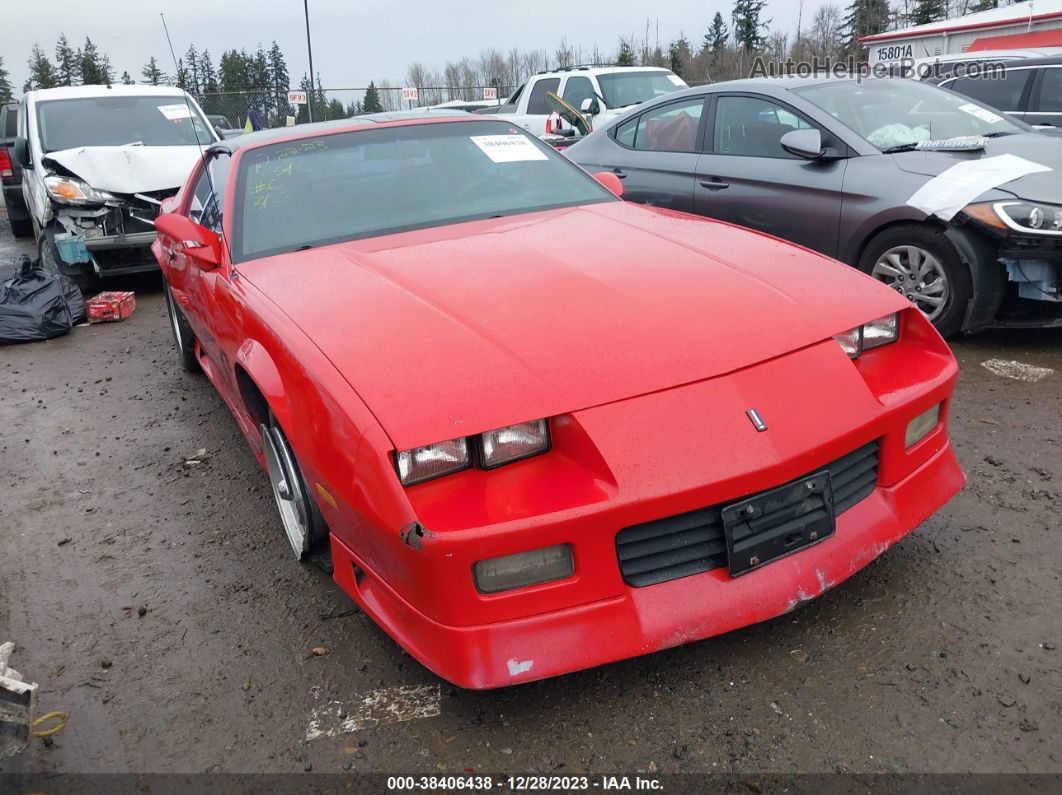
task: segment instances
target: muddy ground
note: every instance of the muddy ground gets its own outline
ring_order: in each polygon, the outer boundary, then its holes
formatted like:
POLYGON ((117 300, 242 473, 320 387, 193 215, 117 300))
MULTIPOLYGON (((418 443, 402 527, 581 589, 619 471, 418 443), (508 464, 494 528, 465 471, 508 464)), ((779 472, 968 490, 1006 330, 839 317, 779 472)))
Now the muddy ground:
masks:
MULTIPOLYGON (((479 693, 450 688, 405 654, 350 603, 321 570, 293 562, 263 476, 228 412, 207 381, 177 369, 157 281, 137 282, 137 313, 125 323, 80 328, 54 341, 0 350, 0 638, 18 642, 13 664, 40 685, 40 709, 69 711, 70 724, 49 746, 38 740, 2 770, 13 771, 256 771, 493 772, 894 771, 1062 771, 1062 525, 1062 331, 985 334, 954 345, 964 368, 951 421, 955 444, 970 481, 964 491, 925 525, 861 573, 798 612, 719 638, 574 675, 499 691, 479 693), (439 714, 390 725, 367 726, 307 740, 312 715, 329 699, 356 706, 377 690, 386 701, 403 685, 425 685, 428 701, 439 685, 439 714), (1059 371, 1035 384, 1009 380, 980 366, 989 358, 1013 359, 1059 371), (209 458, 194 466, 183 463, 203 447, 209 458)), ((21 250, 0 217, 0 262, 21 250)))

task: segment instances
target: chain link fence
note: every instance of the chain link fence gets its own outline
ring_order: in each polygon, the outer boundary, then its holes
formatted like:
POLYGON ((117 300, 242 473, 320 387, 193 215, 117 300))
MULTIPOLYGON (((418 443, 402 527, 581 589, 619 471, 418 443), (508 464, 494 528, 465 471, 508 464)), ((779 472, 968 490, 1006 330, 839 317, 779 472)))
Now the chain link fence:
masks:
MULTIPOLYGON (((249 121, 253 128, 274 128, 310 122, 311 111, 313 122, 349 118, 366 112, 364 106, 367 87, 318 89, 308 103, 296 105, 288 103, 288 90, 265 89, 201 94, 197 98, 206 115, 225 117, 218 126, 233 128, 245 128, 249 121)), ((384 86, 374 87, 383 111, 395 111, 445 104, 469 109, 500 103, 516 87, 502 86, 435 86, 417 87, 418 100, 410 101, 403 98, 403 86, 384 86), (497 99, 483 100, 484 88, 496 89, 497 99)))

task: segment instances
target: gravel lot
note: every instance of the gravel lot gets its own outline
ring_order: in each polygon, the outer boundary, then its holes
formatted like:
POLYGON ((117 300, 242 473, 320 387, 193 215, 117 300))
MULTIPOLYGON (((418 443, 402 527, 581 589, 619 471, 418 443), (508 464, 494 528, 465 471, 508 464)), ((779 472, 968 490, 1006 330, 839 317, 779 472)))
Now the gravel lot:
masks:
MULTIPOLYGON (((39 707, 70 712, 70 725, 48 746, 39 740, 0 769, 11 772, 330 771, 415 772, 816 772, 1062 772, 1062 620, 1062 523, 1062 331, 984 334, 955 344, 963 369, 951 429, 970 483, 942 512, 864 571, 802 610, 744 631, 603 668, 500 691, 479 693, 451 689, 402 652, 316 568, 292 562, 265 480, 225 406, 205 379, 182 373, 176 365, 157 279, 136 282, 137 312, 128 322, 81 328, 50 342, 0 349, 0 529, 0 638, 18 642, 12 665, 40 684, 39 707), (311 719, 331 699, 346 705, 335 711, 365 716, 373 700, 395 699, 398 686, 423 686, 420 698, 439 693, 438 714, 394 724, 354 719, 334 735, 307 740, 311 719), (1001 377, 980 365, 992 357, 1056 369, 1037 384, 1001 377), (199 465, 184 462, 203 447, 209 456, 199 465)), ((0 214, 0 264, 31 247, 13 241, 0 214)))

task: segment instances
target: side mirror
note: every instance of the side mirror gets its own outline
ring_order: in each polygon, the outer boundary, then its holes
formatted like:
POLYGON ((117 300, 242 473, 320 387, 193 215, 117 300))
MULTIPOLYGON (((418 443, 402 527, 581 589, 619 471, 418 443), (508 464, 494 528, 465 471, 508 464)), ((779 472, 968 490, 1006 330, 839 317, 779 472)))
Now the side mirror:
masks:
POLYGON ((15 139, 13 149, 16 159, 24 169, 32 169, 33 167, 29 152, 28 142, 26 138, 20 136, 15 139))
POLYGON ((819 129, 802 129, 790 131, 781 137, 780 142, 783 149, 790 153, 806 159, 818 159, 824 155, 821 134, 819 129))
POLYGON ((196 223, 187 217, 176 213, 161 214, 155 221, 155 226, 158 233, 174 240, 181 251, 203 270, 211 270, 219 266, 222 260, 220 239, 215 233, 196 223))
POLYGON ((592 175, 602 186, 618 197, 622 197, 624 192, 623 184, 619 177, 614 173, 610 172, 597 172, 592 175))
POLYGON ((595 115, 600 112, 600 105, 596 97, 590 97, 582 100, 580 107, 580 111, 584 114, 595 115))

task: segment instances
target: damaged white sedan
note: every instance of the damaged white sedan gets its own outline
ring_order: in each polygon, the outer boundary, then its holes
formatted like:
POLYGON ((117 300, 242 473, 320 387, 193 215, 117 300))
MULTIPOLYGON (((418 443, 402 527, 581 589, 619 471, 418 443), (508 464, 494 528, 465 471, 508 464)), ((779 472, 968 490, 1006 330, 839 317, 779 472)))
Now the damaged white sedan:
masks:
POLYGON ((154 270, 158 267, 149 249, 155 238, 154 222, 163 200, 176 194, 201 154, 201 148, 219 139, 195 100, 181 89, 169 87, 112 85, 68 87, 27 92, 23 99, 14 153, 23 166, 23 194, 32 219, 40 256, 46 268, 72 276, 83 288, 92 276, 102 277, 154 270))

